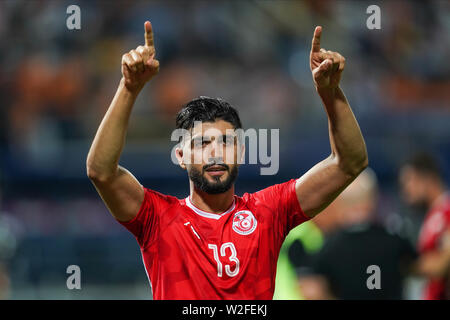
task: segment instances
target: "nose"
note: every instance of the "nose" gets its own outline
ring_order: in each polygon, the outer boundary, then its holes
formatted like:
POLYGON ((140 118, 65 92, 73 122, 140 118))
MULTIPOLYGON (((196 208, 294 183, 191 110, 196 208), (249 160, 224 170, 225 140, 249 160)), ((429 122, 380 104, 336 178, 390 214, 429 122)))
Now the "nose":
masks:
POLYGON ((223 144, 219 142, 219 139, 214 139, 211 144, 210 156, 213 158, 216 158, 223 159, 223 144))

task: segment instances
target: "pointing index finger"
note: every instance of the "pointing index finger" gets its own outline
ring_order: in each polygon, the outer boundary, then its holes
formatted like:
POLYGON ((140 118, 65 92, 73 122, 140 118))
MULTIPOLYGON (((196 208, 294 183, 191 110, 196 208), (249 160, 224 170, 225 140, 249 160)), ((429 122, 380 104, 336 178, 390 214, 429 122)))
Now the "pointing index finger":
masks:
POLYGON ((317 26, 314 31, 314 35, 312 41, 311 52, 319 52, 320 50, 320 40, 322 32, 322 28, 321 26, 317 26))
POLYGON ((145 45, 148 46, 152 46, 154 45, 153 36, 152 26, 150 22, 148 21, 147 20, 144 24, 145 30, 145 45))

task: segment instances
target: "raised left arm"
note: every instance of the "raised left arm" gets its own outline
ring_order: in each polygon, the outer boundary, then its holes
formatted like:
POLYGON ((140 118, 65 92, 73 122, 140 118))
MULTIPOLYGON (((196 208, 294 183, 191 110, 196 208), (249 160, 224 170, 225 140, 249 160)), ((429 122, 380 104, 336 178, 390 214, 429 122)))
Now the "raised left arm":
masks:
POLYGON ((328 118, 328 122, 331 150, 331 155, 317 164, 296 181, 296 194, 304 212, 308 217, 313 217, 327 207, 368 165, 368 158, 365 143, 358 124, 347 100, 339 86, 339 82, 345 65, 345 59, 338 53, 324 50, 320 48, 320 40, 322 29, 319 25, 315 30, 310 55, 310 65, 316 89, 324 105, 328 118))

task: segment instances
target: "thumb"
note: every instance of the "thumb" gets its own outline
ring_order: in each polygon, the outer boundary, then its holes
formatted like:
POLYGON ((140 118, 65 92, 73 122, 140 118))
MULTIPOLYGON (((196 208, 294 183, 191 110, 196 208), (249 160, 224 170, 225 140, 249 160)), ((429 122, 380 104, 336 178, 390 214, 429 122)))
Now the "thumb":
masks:
POLYGON ((159 62, 158 60, 151 58, 148 61, 147 59, 146 65, 149 67, 154 68, 158 68, 160 63, 159 62))
POLYGON ((325 76, 329 71, 331 71, 332 64, 332 60, 330 59, 325 59, 314 71, 314 76, 317 77, 325 76))

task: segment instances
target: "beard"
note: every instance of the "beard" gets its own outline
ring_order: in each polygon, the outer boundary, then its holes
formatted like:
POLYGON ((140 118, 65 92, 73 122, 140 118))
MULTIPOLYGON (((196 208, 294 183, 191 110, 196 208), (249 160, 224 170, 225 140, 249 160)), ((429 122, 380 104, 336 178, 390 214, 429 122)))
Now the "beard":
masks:
POLYGON ((424 214, 428 211, 429 207, 428 203, 423 199, 419 199, 421 200, 414 201, 414 202, 410 204, 411 207, 414 211, 419 212, 422 214, 424 214))
POLYGON ((221 176, 213 176, 214 182, 208 181, 204 174, 205 171, 210 165, 203 167, 203 172, 201 172, 192 166, 188 172, 189 178, 193 181, 195 188, 209 194, 218 194, 223 193, 229 190, 235 181, 237 177, 238 173, 238 166, 233 166, 230 172, 229 165, 221 164, 222 166, 226 167, 228 173, 228 177, 223 181, 220 180, 221 176))

